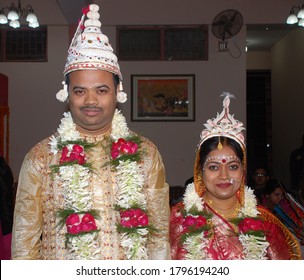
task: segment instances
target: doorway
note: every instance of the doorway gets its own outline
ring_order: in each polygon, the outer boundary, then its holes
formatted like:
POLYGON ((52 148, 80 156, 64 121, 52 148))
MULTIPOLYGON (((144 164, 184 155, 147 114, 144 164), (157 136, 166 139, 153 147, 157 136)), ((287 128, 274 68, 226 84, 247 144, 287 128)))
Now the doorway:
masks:
POLYGON ((247 131, 246 129, 247 136, 247 169, 249 182, 247 182, 250 187, 251 183, 251 179, 254 169, 258 165, 267 167, 271 175, 272 172, 272 133, 271 110, 271 70, 260 71, 256 70, 247 70, 247 131))

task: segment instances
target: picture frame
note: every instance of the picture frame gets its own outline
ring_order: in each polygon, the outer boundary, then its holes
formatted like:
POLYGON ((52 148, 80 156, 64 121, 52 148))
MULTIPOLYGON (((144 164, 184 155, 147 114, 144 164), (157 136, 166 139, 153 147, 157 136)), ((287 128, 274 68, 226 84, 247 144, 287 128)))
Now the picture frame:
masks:
POLYGON ((131 75, 131 121, 195 121, 195 74, 161 75, 134 75, 131 75))

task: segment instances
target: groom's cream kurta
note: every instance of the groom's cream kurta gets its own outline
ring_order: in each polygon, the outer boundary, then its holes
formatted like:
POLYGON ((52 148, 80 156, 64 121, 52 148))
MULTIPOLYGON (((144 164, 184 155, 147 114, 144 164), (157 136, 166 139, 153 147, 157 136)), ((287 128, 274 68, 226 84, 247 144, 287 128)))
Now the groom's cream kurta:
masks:
MULTIPOLYGON (((57 211, 63 208, 63 193, 62 186, 52 179, 52 174, 49 166, 59 163, 60 153, 54 156, 50 151, 49 137, 36 145, 25 157, 20 174, 15 207, 13 233, 12 250, 12 259, 67 259, 68 255, 65 246, 65 228, 58 225, 57 211)), ((124 251, 120 244, 120 239, 116 229, 116 224, 119 220, 119 212, 114 210, 116 189, 115 177, 110 165, 104 165, 110 161, 109 151, 102 145, 106 143, 105 135, 94 136, 82 135, 89 142, 100 143, 87 152, 87 161, 93 163, 93 174, 91 178, 91 185, 93 190, 94 208, 99 211, 100 217, 96 222, 99 229, 99 237, 98 241, 101 249, 101 259, 125 259, 124 251)), ((169 188, 165 181, 165 171, 161 157, 155 145, 142 136, 142 146, 144 153, 140 166, 145 179, 144 190, 147 201, 147 209, 150 222, 158 230, 148 238, 148 259, 169 259, 170 253, 168 238, 169 232, 169 188)))

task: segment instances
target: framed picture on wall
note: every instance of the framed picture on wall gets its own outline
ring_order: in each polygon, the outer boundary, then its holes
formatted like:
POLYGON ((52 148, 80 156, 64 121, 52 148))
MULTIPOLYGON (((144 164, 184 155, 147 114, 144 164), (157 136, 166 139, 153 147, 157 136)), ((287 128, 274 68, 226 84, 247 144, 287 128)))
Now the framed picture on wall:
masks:
POLYGON ((186 75, 182 75, 131 75, 131 121, 195 121, 195 74, 186 75))

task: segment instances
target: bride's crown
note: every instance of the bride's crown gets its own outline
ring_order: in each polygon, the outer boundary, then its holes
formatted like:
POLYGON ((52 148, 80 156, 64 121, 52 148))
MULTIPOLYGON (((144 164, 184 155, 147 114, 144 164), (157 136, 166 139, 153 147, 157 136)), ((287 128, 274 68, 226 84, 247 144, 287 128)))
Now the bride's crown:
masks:
POLYGON ((229 113, 230 98, 235 96, 225 91, 220 97, 224 96, 223 105, 223 109, 221 113, 217 113, 216 118, 210 119, 203 125, 207 128, 201 132, 200 137, 200 141, 197 147, 199 147, 208 139, 213 137, 220 136, 231 138, 238 142, 242 148, 245 148, 245 139, 242 130, 245 130, 243 123, 235 119, 234 116, 229 113))

